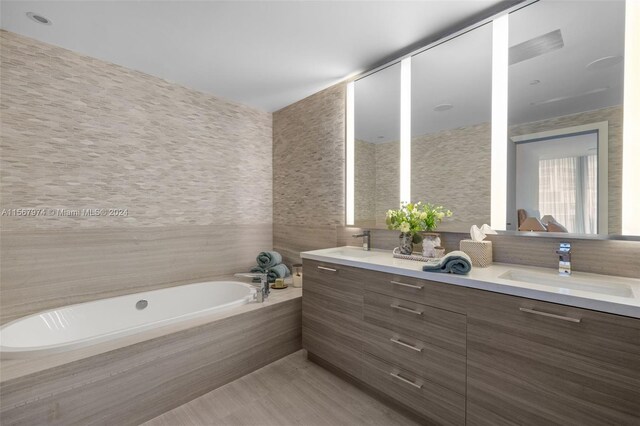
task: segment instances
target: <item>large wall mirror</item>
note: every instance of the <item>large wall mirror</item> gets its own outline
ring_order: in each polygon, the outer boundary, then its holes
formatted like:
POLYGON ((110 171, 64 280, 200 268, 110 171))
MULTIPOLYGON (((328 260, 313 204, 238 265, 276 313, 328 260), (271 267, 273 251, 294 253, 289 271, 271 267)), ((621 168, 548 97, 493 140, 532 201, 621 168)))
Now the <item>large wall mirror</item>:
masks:
POLYGON ((472 224, 490 223, 495 228, 519 235, 560 235, 566 233, 591 237, 640 233, 632 206, 639 205, 632 190, 639 185, 631 170, 640 169, 640 159, 629 142, 638 136, 623 138, 623 134, 637 134, 637 124, 628 117, 623 128, 623 115, 637 107, 637 95, 625 86, 625 68, 636 63, 624 58, 635 54, 634 24, 625 29, 625 1, 536 1, 425 47, 411 56, 408 78, 398 62, 354 82, 355 158, 355 220, 347 223, 363 227, 385 228, 385 211, 399 206, 401 188, 411 187, 411 201, 432 202, 452 210, 454 215, 437 228, 442 231, 467 232, 472 224), (400 154, 405 162, 410 142, 411 176, 401 173, 400 154), (407 108, 405 90, 409 86, 411 102, 407 108), (405 123, 410 116, 410 138, 405 123))
POLYGON ((507 229, 525 231, 546 231, 585 234, 619 234, 621 230, 622 131, 624 66, 625 6, 623 1, 563 2, 541 1, 509 14, 509 161, 507 209, 507 229))
POLYGON ((490 223, 491 134, 492 24, 488 23, 412 57, 411 176, 411 186, 412 200, 427 202, 443 206, 454 212, 453 216, 442 223, 438 229, 445 231, 467 232, 472 224, 490 223))
POLYGON ((354 201, 355 225, 363 227, 376 228, 385 227, 385 215, 387 210, 398 208, 400 201, 400 84, 400 62, 390 66, 356 81, 354 85, 355 117, 354 151, 355 173, 354 177, 355 195, 354 201))

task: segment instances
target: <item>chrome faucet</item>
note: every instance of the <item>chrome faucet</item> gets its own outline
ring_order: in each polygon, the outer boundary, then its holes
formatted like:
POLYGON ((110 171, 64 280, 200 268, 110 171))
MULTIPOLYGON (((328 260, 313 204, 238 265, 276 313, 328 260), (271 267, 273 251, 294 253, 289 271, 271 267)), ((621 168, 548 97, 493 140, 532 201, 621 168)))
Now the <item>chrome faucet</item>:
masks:
POLYGON ((368 251, 372 250, 371 249, 371 231, 369 230, 365 230, 360 234, 354 234, 353 236, 354 238, 358 238, 362 237, 363 239, 363 245, 362 243, 363 250, 368 251))
POLYGON ((261 303, 267 300, 270 292, 270 288, 268 280, 268 273, 237 273, 233 276, 239 277, 256 278, 260 278, 260 285, 256 285, 257 289, 255 296, 255 300, 260 303, 261 303))
POLYGON ((571 243, 560 243, 559 249, 555 251, 559 256, 559 274, 562 275, 567 275, 565 276, 571 275, 571 243))

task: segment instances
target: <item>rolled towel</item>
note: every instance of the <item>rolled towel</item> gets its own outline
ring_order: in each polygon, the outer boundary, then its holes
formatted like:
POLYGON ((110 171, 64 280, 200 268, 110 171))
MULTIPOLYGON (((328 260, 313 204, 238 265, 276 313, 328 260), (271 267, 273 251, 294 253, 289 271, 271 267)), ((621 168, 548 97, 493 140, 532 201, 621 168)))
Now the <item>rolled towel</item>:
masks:
POLYGON ((423 271, 434 272, 443 272, 457 274, 468 274, 472 267, 472 263, 470 257, 465 253, 461 251, 452 251, 444 256, 442 258, 428 261, 423 267, 423 271))
POLYGON ((260 267, 267 269, 274 267, 282 262, 282 256, 278 252, 274 251, 263 251, 256 257, 257 265, 260 267))
MULTIPOLYGON (((262 274, 266 273, 266 269, 262 267, 258 266, 255 266, 250 269, 251 274, 252 273, 258 273, 262 274)), ((256 278, 258 277, 252 279, 253 282, 260 282, 260 278, 256 278)))
POLYGON ((290 272, 287 266, 283 264, 279 264, 275 266, 268 269, 268 272, 269 282, 274 282, 278 278, 284 278, 290 275, 290 272))

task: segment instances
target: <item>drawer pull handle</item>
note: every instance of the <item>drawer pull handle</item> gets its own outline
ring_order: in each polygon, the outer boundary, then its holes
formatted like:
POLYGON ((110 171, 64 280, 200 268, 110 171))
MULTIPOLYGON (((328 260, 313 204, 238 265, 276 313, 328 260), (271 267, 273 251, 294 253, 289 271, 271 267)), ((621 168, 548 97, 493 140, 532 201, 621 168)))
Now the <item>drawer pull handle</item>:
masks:
POLYGON ((422 285, 414 285, 400 282, 396 281, 390 281, 391 284, 393 284, 410 288, 420 290, 424 289, 422 285))
POLYGON ((580 323, 582 319, 565 316, 539 311, 533 309, 520 307, 519 310, 523 312, 534 314, 547 317, 576 323, 580 323))
POLYGON ((422 352, 422 348, 419 348, 415 346, 408 344, 397 339, 391 338, 390 341, 399 345, 406 348, 413 350, 417 352, 422 352))
POLYGON ((424 313, 423 312, 398 305, 394 304, 393 304, 389 307, 396 309, 406 312, 411 313, 417 315, 421 315, 424 313))
POLYGON ((401 381, 414 387, 418 389, 422 389, 422 385, 416 383, 403 377, 398 374, 394 373, 390 373, 391 376, 401 381))
POLYGON ((317 268, 323 270, 333 272, 337 272, 337 270, 335 269, 321 266, 317 266, 317 268))

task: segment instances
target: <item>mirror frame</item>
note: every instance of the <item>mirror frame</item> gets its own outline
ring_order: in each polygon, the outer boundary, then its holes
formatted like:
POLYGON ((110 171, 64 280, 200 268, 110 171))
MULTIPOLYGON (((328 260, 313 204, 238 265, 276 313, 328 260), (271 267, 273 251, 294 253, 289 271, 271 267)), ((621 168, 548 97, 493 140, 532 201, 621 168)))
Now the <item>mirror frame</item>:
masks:
POLYGON ((584 234, 587 235, 608 235, 608 210, 609 206, 608 191, 608 121, 598 122, 552 130, 510 137, 515 144, 537 141, 555 137, 562 137, 566 135, 571 135, 596 132, 598 136, 598 146, 597 185, 598 209, 597 213, 598 229, 597 234, 584 234))

